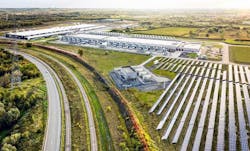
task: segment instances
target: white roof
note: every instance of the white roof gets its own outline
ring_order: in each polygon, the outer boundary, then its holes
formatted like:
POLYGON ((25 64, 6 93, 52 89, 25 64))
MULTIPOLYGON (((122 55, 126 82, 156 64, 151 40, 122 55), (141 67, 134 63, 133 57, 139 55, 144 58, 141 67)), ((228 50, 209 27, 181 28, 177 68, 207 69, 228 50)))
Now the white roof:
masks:
POLYGON ((160 45, 175 46, 177 47, 181 42, 177 41, 160 40, 150 39, 135 38, 125 37, 124 37, 109 37, 108 40, 113 41, 118 41, 122 42, 135 43, 145 44, 160 45))
POLYGON ((188 49, 194 49, 199 50, 201 48, 201 44, 197 43, 188 43, 182 46, 184 47, 181 48, 188 49))
POLYGON ((101 40, 107 38, 109 37, 107 36, 99 35, 85 34, 76 34, 78 35, 74 35, 72 36, 70 35, 69 37, 75 37, 80 38, 93 39, 101 40))
POLYGON ((96 25, 86 24, 82 24, 80 25, 69 26, 63 27, 57 27, 45 29, 35 30, 25 31, 23 32, 9 33, 10 34, 21 36, 32 36, 36 35, 49 33, 56 32, 71 30, 84 28, 91 27, 95 26, 96 25))
POLYGON ((175 47, 179 46, 182 42, 181 41, 165 40, 148 39, 139 38, 129 37, 121 37, 106 36, 100 35, 84 34, 81 34, 77 35, 71 35, 68 37, 75 37, 80 38, 93 39, 102 40, 113 41, 129 43, 143 44, 148 45, 148 44, 160 46, 170 46, 175 47))

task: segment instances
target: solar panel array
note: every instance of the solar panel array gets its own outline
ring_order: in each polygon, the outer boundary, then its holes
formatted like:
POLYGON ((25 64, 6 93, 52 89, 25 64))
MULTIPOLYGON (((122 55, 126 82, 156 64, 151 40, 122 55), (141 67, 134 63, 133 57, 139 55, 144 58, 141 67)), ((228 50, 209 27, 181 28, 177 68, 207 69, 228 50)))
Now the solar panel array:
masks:
POLYGON ((156 126, 156 129, 159 130, 162 135, 162 139, 173 144, 179 144, 176 146, 178 150, 191 150, 195 151, 202 150, 223 150, 227 149, 232 150, 249 150, 248 135, 248 131, 250 123, 250 72, 249 67, 238 65, 224 65, 216 63, 197 60, 170 58, 161 58, 158 65, 154 66, 159 70, 165 70, 177 73, 177 75, 168 86, 150 110, 149 113, 155 112, 157 116, 161 117, 159 122, 156 126))

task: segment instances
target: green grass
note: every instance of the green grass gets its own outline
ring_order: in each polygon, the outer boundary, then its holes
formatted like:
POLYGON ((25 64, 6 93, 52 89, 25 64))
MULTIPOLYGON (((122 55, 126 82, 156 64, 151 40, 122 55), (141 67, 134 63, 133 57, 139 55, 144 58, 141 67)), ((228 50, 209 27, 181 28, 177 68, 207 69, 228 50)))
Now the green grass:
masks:
MULTIPOLYGON (((109 78, 108 74, 114 67, 130 65, 140 64, 149 58, 149 56, 132 54, 119 52, 109 51, 111 52, 105 55, 105 50, 96 49, 88 48, 84 48, 75 46, 57 45, 61 48, 75 52, 79 49, 84 49, 85 54, 83 54, 83 58, 89 63, 93 66, 104 75, 109 78), (114 64, 108 65, 110 62, 114 64), (113 59, 111 60, 105 60, 107 59, 113 59), (105 65, 109 66, 107 67, 105 65)), ((167 143, 163 143, 159 141, 160 139, 160 134, 155 131, 154 123, 160 119, 153 118, 147 114, 149 108, 155 101, 160 95, 162 91, 145 92, 141 92, 137 90, 132 89, 124 92, 123 93, 130 103, 133 108, 133 110, 136 114, 141 124, 147 133, 155 139, 152 140, 151 138, 147 140, 153 141, 149 144, 154 147, 157 142, 157 147, 159 146, 160 150, 163 150, 163 148, 166 148, 167 143)), ((129 148, 129 149, 133 150, 130 145, 130 138, 127 132, 121 135, 123 138, 116 134, 122 132, 121 129, 116 126, 114 122, 117 122, 116 118, 121 113, 112 113, 117 106, 115 105, 117 104, 111 105, 115 102, 106 95, 103 95, 108 92, 102 88, 102 86, 98 84, 97 80, 93 78, 90 72, 85 70, 82 65, 78 67, 76 62, 73 63, 77 70, 83 74, 86 79, 90 82, 94 90, 98 96, 103 110, 107 120, 109 124, 109 128, 113 138, 115 137, 117 139, 113 139, 116 147, 116 150, 121 150, 120 146, 119 148, 120 143, 125 141, 129 148), (108 112, 106 108, 112 106, 112 108, 112 112, 108 112)), ((71 65, 72 59, 61 57, 64 55, 55 55, 59 57, 61 61, 62 59, 71 65)), ((49 55, 54 56, 54 53, 46 52, 49 55)))
POLYGON ((89 138, 87 114, 85 108, 85 106, 81 97, 80 91, 78 89, 74 89, 78 87, 77 86, 67 71, 57 63, 43 55, 39 54, 34 51, 29 51, 29 53, 41 59, 49 64, 55 71, 58 75, 62 82, 66 91, 66 93, 68 97, 71 113, 72 129, 72 149, 75 150, 90 150, 90 145, 89 138))
POLYGON ((154 73, 160 76, 162 76, 166 77, 170 79, 174 79, 176 75, 176 73, 164 70, 153 70, 154 73))
POLYGON ((140 102, 141 100, 141 104, 142 102, 144 106, 145 104, 147 107, 148 108, 152 107, 155 102, 161 94, 164 91, 162 90, 158 91, 160 90, 158 90, 147 92, 140 91, 136 89, 131 89, 127 91, 130 91, 128 92, 134 95, 140 102))
POLYGON ((158 28, 150 30, 138 30, 131 32, 134 33, 141 34, 158 35, 169 36, 184 37, 188 37, 190 32, 190 31, 194 32, 199 28, 195 28, 181 27, 167 27, 165 28, 158 28))
MULTIPOLYGON (((69 59, 65 60, 67 58, 61 56, 50 53, 48 55, 52 56, 57 59, 59 60, 70 68, 75 74, 81 82, 90 100, 91 105, 95 116, 95 121, 97 124, 97 129, 99 133, 97 133, 99 136, 99 148, 102 150, 114 150, 113 145, 112 139, 110 134, 106 119, 104 115, 102 107, 100 103, 100 101, 95 92, 94 89, 86 79, 86 78, 82 76, 82 75, 77 68, 78 68, 77 65, 72 62, 73 61, 69 59)), ((36 51, 41 51, 41 49, 38 49, 32 48, 36 51)))
POLYGON ((186 55, 190 58, 194 59, 198 57, 197 53, 189 53, 186 55))
POLYGON ((237 41, 233 39, 226 39, 225 42, 226 43, 234 45, 250 45, 250 41, 237 41))
POLYGON ((230 46, 230 61, 238 63, 249 64, 250 64, 250 47, 246 47, 234 46, 230 46))
POLYGON ((49 44, 69 51, 77 53, 79 49, 83 50, 83 59, 84 59, 98 70, 98 71, 106 76, 108 76, 109 72, 111 71, 116 67, 118 67, 128 65, 136 65, 141 63, 146 60, 150 58, 150 56, 142 55, 138 54, 124 53, 126 52, 109 51, 101 49, 88 48, 84 47, 74 46, 58 44, 49 44))

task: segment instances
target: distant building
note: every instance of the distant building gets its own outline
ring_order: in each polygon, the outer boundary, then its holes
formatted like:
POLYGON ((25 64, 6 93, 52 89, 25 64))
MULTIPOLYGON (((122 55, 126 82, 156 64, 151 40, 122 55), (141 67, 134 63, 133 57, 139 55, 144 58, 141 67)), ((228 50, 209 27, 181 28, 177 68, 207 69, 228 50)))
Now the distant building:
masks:
POLYGON ((61 39, 62 41, 74 44, 84 44, 96 46, 101 47, 105 42, 105 47, 109 48, 113 48, 131 50, 137 50, 138 53, 149 54, 160 54, 167 54, 170 52, 180 51, 191 52, 199 53, 200 52, 201 44, 197 43, 190 43, 177 40, 174 39, 161 36, 157 36, 135 35, 128 35, 116 33, 84 33, 86 34, 82 34, 70 35, 62 36, 61 39))
POLYGON ((79 25, 69 26, 61 27, 57 27, 49 28, 45 29, 33 30, 18 32, 14 32, 5 34, 6 37, 9 38, 22 39, 27 40, 36 39, 40 38, 53 36, 56 35, 63 35, 76 32, 83 31, 91 30, 99 28, 103 28, 105 26, 98 26, 90 24, 81 24, 79 25))
POLYGON ((179 51, 181 51, 189 53, 195 53, 199 54, 200 53, 201 45, 200 43, 190 43, 184 42, 176 49, 179 51))

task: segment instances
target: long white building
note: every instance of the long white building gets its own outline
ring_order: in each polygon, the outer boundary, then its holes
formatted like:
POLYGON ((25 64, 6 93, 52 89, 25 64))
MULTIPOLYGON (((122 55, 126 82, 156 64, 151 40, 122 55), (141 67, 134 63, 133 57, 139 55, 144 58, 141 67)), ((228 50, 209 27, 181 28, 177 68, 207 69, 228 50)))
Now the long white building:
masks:
POLYGON ((146 52, 146 51, 150 52, 155 51, 163 52, 168 51, 168 52, 179 51, 194 52, 198 53, 200 52, 201 44, 199 43, 188 43, 186 42, 173 39, 153 39, 145 38, 144 38, 143 34, 141 37, 127 36, 122 35, 120 36, 114 35, 116 36, 102 34, 102 35, 90 33, 88 34, 84 33, 86 34, 70 35, 62 36, 61 39, 62 41, 74 44, 84 44, 109 47, 113 48, 126 49, 135 49, 140 50, 146 52))
POLYGON ((18 32, 7 33, 5 36, 9 38, 23 39, 27 40, 36 39, 44 37, 47 37, 55 35, 62 35, 76 32, 81 31, 85 31, 92 30, 100 28, 102 28, 105 26, 100 26, 89 24, 82 24, 78 25, 71 26, 57 27, 49 28, 45 29, 33 30, 18 32))

